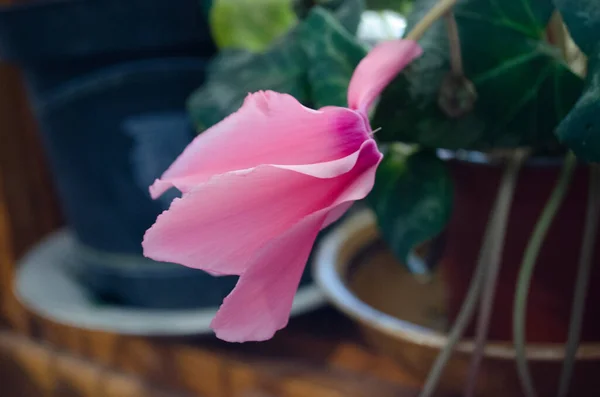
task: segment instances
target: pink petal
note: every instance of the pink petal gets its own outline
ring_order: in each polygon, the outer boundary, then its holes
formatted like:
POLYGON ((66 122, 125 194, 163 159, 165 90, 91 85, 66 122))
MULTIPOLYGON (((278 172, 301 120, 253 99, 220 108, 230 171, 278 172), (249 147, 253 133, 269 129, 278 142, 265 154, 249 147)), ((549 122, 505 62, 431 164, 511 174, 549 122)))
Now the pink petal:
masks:
POLYGON ((159 216, 155 224, 147 231, 143 242, 144 254, 156 260, 172 262, 218 274, 241 274, 246 270, 248 259, 271 240, 283 233, 306 216, 332 205, 348 187, 356 184, 355 180, 366 170, 374 168, 381 158, 374 141, 370 138, 358 151, 340 160, 303 167, 299 166, 290 168, 267 165, 244 171, 226 174, 215 177, 197 187, 172 203, 170 209, 159 216))
POLYGON ((348 99, 349 107, 366 114, 376 98, 403 68, 415 58, 421 55, 422 50, 416 42, 411 40, 394 40, 381 43, 374 48, 369 53, 359 64, 355 70, 349 85, 348 94, 348 99))
POLYGON ((260 341, 270 339, 276 331, 286 326, 296 291, 313 244, 326 215, 323 210, 306 218, 269 244, 267 249, 261 250, 251 261, 253 265, 242 275, 233 291, 225 300, 211 324, 218 338, 231 342, 260 341))
POLYGON ((373 187, 377 162, 357 174, 355 178, 330 206, 307 216, 280 236, 272 240, 249 260, 247 271, 243 273, 233 291, 225 300, 211 324, 218 338, 231 342, 262 341, 271 338, 277 330, 281 329, 287 325, 293 301, 302 273, 318 232, 328 220, 341 215, 353 201, 364 198, 373 187))
POLYGON ((351 207, 355 203, 351 202, 346 202, 348 203, 341 204, 329 212, 322 226, 322 230, 323 229, 329 226, 341 218, 351 207))
POLYGON ((263 164, 289 165, 322 163, 341 158, 357 151, 363 142, 369 138, 369 128, 360 115, 346 108, 330 107, 317 111, 302 106, 296 99, 289 95, 267 91, 248 95, 242 107, 238 111, 198 136, 150 189, 153 197, 157 197, 169 188, 174 186, 184 192, 216 175, 223 174, 231 171, 248 169, 263 164))

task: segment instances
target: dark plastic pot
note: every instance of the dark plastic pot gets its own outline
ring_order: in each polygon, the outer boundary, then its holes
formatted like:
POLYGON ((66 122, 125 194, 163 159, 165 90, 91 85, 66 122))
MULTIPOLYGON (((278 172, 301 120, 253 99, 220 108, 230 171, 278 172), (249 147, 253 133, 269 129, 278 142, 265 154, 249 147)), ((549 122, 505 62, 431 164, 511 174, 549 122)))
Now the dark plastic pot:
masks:
POLYGON ((120 64, 74 79, 47 93, 33 96, 35 112, 39 120, 45 145, 57 179, 57 183, 69 225, 73 227, 82 243, 95 249, 122 254, 141 253, 141 237, 159 213, 168 207, 168 202, 151 200, 147 188, 178 155, 193 138, 194 131, 183 109, 185 100, 192 89, 202 83, 205 60, 190 58, 161 58, 120 64))
POLYGON ((185 112, 185 102, 189 94, 203 82, 206 63, 215 50, 198 0, 61 0, 28 2, 17 6, 0 8, 0 57, 16 64, 23 70, 30 96, 66 218, 81 245, 75 274, 97 295, 122 304, 153 308, 182 308, 211 306, 219 303, 236 281, 229 278, 214 278, 202 272, 171 264, 161 264, 145 260, 141 255, 141 243, 144 232, 168 206, 170 199, 150 200, 148 185, 160 175, 195 135, 185 112))
MULTIPOLYGON (((588 168, 581 166, 576 169, 565 198, 549 230, 538 257, 529 294, 526 325, 528 342, 543 342, 562 343, 566 340, 586 210, 588 178, 588 168)), ((503 169, 500 164, 475 161, 463 161, 454 159, 449 162, 455 185, 455 202, 452 218, 447 230, 444 254, 440 264, 447 286, 449 310, 452 318, 456 317, 467 291, 481 245, 487 220, 498 189, 503 169)), ((525 164, 520 173, 508 221, 505 242, 489 334, 490 339, 498 341, 512 341, 512 313, 516 281, 525 248, 539 216, 556 182, 561 165, 560 160, 534 160, 525 164)), ((600 334, 600 318, 597 303, 600 299, 600 255, 596 251, 588 295, 582 334, 583 341, 598 341, 600 334)), ((468 336, 474 334, 472 325, 468 336)), ((600 248, 600 236, 596 245, 600 248)))
POLYGON ((0 7, 0 52, 2 59, 19 64, 28 75, 27 79, 37 91, 45 90, 79 75, 85 74, 103 66, 107 66, 130 60, 169 56, 188 56, 211 57, 215 51, 206 20, 205 12, 211 0, 127 0, 37 0, 24 2, 16 5, 0 7))

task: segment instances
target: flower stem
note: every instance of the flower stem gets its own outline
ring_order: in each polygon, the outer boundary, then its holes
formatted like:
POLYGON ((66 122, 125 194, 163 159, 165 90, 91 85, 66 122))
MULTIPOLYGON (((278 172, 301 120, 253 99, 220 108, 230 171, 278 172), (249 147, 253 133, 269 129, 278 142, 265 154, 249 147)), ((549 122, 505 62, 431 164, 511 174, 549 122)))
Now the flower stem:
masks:
POLYGON ((464 75, 460 41, 456 20, 453 12, 450 11, 445 14, 449 44, 450 56, 451 70, 454 76, 458 76, 462 77, 464 75))
POLYGON ((510 207, 516 186, 520 169, 528 154, 527 150, 517 150, 509 160, 502 182, 499 201, 502 201, 505 205, 496 222, 497 234, 490 245, 486 260, 488 262, 485 276, 478 317, 475 341, 465 392, 465 397, 471 397, 474 395, 480 366, 483 355, 489 329, 498 276, 501 263, 505 235, 510 207))
POLYGON ((517 371, 525 397, 533 397, 537 395, 530 374, 526 356, 525 321, 528 293, 533 272, 539 252, 548 230, 564 198, 577 162, 575 155, 570 151, 566 157, 556 184, 536 224, 525 251, 518 277, 513 310, 513 337, 516 356, 517 371))
POLYGON ((498 243, 502 244, 506 223, 512 200, 513 193, 519 167, 515 165, 513 160, 506 169, 489 219, 487 224, 482 246, 479 255, 475 272, 473 276, 466 296, 456 320, 449 333, 447 342, 434 363, 419 397, 431 397, 435 391, 445 367, 450 358, 454 348, 461 338, 471 319, 478 302, 487 268, 487 264, 490 259, 490 254, 498 243))
POLYGON ((600 166, 596 164, 591 164, 589 190, 587 208, 587 212, 577 274, 572 309, 565 355, 559 384, 558 397, 565 397, 567 396, 579 342, 584 311, 590 275, 591 271, 599 218, 600 218, 600 166))
POLYGON ((456 4, 457 0, 440 0, 435 6, 430 9, 427 13, 404 38, 408 39, 418 41, 431 25, 448 12, 456 4))
MULTIPOLYGON (((419 397, 431 397, 435 391, 445 367, 450 358, 455 346, 461 338, 472 316, 477 304, 480 293, 485 272, 485 262, 479 260, 476 271, 471 281, 467 295, 461 307, 460 311, 454 324, 448 335, 448 339, 442 350, 436 359, 429 373, 419 397)), ((485 241, 491 240, 487 236, 492 235, 491 230, 493 226, 495 217, 492 217, 488 222, 485 241)))

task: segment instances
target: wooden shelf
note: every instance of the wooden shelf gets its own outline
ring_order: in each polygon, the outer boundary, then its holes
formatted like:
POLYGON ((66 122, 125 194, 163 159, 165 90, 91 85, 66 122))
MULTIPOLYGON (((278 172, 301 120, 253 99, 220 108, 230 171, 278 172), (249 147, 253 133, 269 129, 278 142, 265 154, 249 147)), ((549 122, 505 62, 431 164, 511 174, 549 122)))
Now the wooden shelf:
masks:
POLYGON ((211 337, 191 339, 139 338, 77 329, 59 325, 34 317, 29 318, 33 335, 27 336, 8 331, 0 332, 0 380, 3 385, 10 384, 13 389, 36 387, 36 393, 24 391, 16 396, 48 395, 65 397, 136 396, 163 396, 249 397, 253 396, 294 397, 384 397, 414 396, 415 381, 389 359, 375 353, 360 342, 352 324, 332 309, 323 309, 318 312, 293 320, 289 328, 277 335, 272 341, 256 344, 226 344, 211 337))

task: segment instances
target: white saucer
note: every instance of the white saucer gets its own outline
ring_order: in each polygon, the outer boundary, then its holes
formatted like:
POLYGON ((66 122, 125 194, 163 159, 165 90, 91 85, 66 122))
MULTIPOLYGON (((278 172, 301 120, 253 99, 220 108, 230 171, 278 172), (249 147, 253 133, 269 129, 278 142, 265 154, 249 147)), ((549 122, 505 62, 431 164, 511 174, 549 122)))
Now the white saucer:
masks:
MULTIPOLYGON (((36 314, 55 322, 80 328, 124 334, 151 336, 177 336, 207 334, 212 333, 209 325, 218 308, 212 308, 177 310, 155 310, 103 305, 99 305, 82 286, 77 283, 68 272, 68 257, 73 254, 74 240, 70 232, 63 230, 54 233, 36 246, 20 261, 14 285, 15 294, 21 303, 36 314)), ((325 304, 324 298, 317 286, 313 284, 300 287, 295 297, 290 316, 295 316, 311 311, 325 304)))

